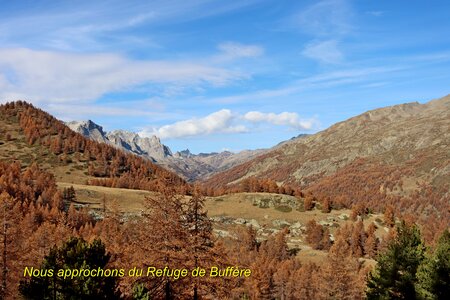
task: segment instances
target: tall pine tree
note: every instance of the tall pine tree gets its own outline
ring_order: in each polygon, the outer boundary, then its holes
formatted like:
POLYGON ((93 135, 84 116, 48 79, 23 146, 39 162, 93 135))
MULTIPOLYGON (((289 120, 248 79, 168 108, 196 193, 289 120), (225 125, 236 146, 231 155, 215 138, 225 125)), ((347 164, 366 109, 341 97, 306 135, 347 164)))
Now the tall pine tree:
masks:
POLYGON ((417 269, 424 259, 425 247, 422 241, 419 229, 414 225, 409 226, 404 221, 398 226, 396 237, 387 245, 387 249, 377 257, 378 264, 375 269, 369 276, 367 286, 367 299, 418 299, 415 287, 417 280, 417 269))
MULTIPOLYGON (((186 246, 190 253, 190 257, 189 261, 192 269, 199 267, 204 268, 208 268, 214 265, 215 257, 213 250, 212 222, 208 218, 205 208, 205 199, 201 192, 200 186, 195 185, 193 191, 193 195, 188 201, 184 212, 186 223, 186 228, 189 235, 189 242, 186 246)), ((193 279, 193 299, 198 299, 200 290, 209 290, 205 289, 210 285, 204 279, 202 283, 198 277, 193 279)), ((213 289, 209 289, 210 293, 213 289)))
MULTIPOLYGON (((146 227, 142 234, 141 247, 148 253, 142 259, 145 268, 152 266, 160 268, 167 267, 171 269, 178 269, 189 268, 189 249, 185 246, 189 244, 189 233, 186 229, 186 219, 184 215, 184 208, 183 197, 178 193, 176 189, 170 186, 160 186, 160 193, 146 198, 145 203, 147 209, 144 215, 144 220, 146 227)), ((164 299, 173 299, 184 287, 183 282, 186 279, 181 279, 176 280, 170 277, 165 277, 155 278, 149 277, 145 285, 151 298, 164 299)))

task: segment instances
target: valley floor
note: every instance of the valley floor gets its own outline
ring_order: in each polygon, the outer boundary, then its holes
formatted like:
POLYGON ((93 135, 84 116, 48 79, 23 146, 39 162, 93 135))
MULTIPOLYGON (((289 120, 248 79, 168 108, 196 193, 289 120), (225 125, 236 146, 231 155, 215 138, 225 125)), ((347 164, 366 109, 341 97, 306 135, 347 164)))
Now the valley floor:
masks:
MULTIPOLYGON (((276 233, 284 228, 288 228, 287 242, 290 249, 298 249, 297 256, 301 261, 309 261, 319 263, 327 257, 327 251, 314 250, 305 241, 306 224, 311 220, 315 220, 319 224, 329 228, 332 240, 336 229, 349 222, 350 210, 333 210, 329 213, 324 213, 317 209, 309 211, 299 211, 293 208, 297 199, 292 196, 264 193, 239 193, 233 194, 207 198, 205 204, 208 215, 214 223, 214 231, 216 235, 223 237, 233 237, 235 231, 238 227, 251 226, 257 231, 259 241, 263 240, 272 234, 276 233)), ((145 197, 155 196, 156 193, 147 191, 75 184, 60 181, 57 186, 61 189, 73 186, 76 192, 77 201, 73 205, 85 207, 93 211, 101 217, 104 208, 108 211, 116 209, 126 216, 139 216, 145 209, 145 197)), ((374 222, 378 225, 377 235, 381 236, 386 233, 388 229, 382 225, 382 216, 375 214, 367 217, 364 221, 365 227, 374 222)))

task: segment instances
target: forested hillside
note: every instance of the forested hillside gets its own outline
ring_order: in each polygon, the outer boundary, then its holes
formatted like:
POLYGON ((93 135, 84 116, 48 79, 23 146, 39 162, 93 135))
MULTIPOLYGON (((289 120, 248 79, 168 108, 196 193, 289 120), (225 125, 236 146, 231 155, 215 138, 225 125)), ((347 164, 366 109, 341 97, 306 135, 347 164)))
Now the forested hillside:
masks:
POLYGON ((249 181, 274 181, 280 186, 287 185, 299 188, 306 194, 311 193, 319 203, 327 202, 334 208, 354 208, 379 212, 383 212, 391 205, 397 215, 407 216, 427 226, 426 236, 429 241, 435 239, 436 228, 444 228, 449 225, 450 179, 450 95, 440 99, 431 101, 425 104, 411 103, 373 110, 334 125, 327 129, 314 135, 289 143, 254 159, 210 178, 205 183, 210 189, 231 190, 246 190, 249 181))
MULTIPOLYGON (((227 187, 188 185, 177 176, 139 157, 90 140, 70 130, 62 123, 43 111, 21 101, 0 106, 1 121, 0 142, 0 211, 1 284, 0 299, 64 299, 71 297, 82 299, 356 299, 384 297, 433 297, 446 294, 448 287, 448 249, 450 242, 448 230, 449 196, 444 184, 419 183, 420 189, 410 191, 400 183, 405 173, 398 165, 383 165, 368 158, 358 159, 329 175, 323 175, 317 182, 302 186, 294 181, 278 182, 274 179, 250 176, 227 187), (146 270, 150 267, 175 269, 218 268, 223 274, 231 267, 250 272, 249 276, 235 277, 230 275, 197 277, 153 276, 127 276, 129 269, 146 270), (119 195, 125 190, 119 188, 148 190, 152 192, 135 191, 134 198, 141 198, 143 205, 132 214, 119 210, 118 201, 106 201, 110 194, 119 195), (81 274, 67 278, 49 275, 48 271, 57 269, 97 270, 117 275, 93 277, 81 274), (81 195, 91 201, 96 191, 86 184, 101 185, 103 201, 91 207, 79 199, 81 195), (206 212, 207 207, 223 209, 212 217, 206 212), (281 218, 288 214, 295 219, 289 222, 281 218), (222 197, 204 198, 204 192, 222 197), (233 212, 239 212, 241 217, 233 219, 233 212)), ((129 198, 118 197, 120 201, 131 204, 129 198)), ((412 177, 415 165, 408 165, 412 177)), ((445 168, 435 171, 440 175, 445 168)))
POLYGON ((95 221, 84 211, 76 211, 73 205, 64 210, 64 193, 58 192, 52 175, 38 169, 35 164, 21 171, 19 163, 0 163, 0 204, 3 208, 0 220, 5 225, 1 235, 2 254, 1 293, 3 299, 15 299, 19 293, 29 299, 52 299, 52 295, 59 297, 77 296, 81 299, 108 295, 109 299, 140 299, 155 298, 191 299, 195 296, 208 298, 295 299, 363 299, 366 288, 366 274, 373 267, 360 257, 376 257, 376 252, 383 253, 383 263, 370 278, 369 295, 386 294, 393 286, 396 295, 436 294, 444 292, 448 286, 435 280, 446 280, 431 274, 445 274, 450 267, 444 263, 450 241, 447 233, 442 236, 434 251, 426 256, 419 232, 414 225, 404 223, 381 243, 375 235, 373 224, 366 231, 362 222, 342 227, 332 242, 319 224, 308 224, 308 240, 319 249, 330 249, 327 257, 319 264, 299 261, 286 244, 287 230, 282 230, 263 241, 256 240, 256 232, 252 227, 236 229, 233 237, 224 239, 215 237, 203 206, 204 200, 197 190, 189 201, 183 201, 175 190, 168 188, 162 189, 159 196, 146 198, 148 208, 142 218, 123 223, 119 214, 113 211, 102 220, 95 221), (68 278, 46 275, 49 269, 56 271, 61 268, 117 270, 124 273, 135 267, 145 270, 150 266, 176 269, 214 266, 223 269, 229 266, 252 270, 249 278, 222 277, 218 278, 210 277, 195 278, 188 276, 177 279, 173 277, 122 276, 92 277, 80 275, 68 278), (381 280, 378 273, 387 271, 403 279, 413 290, 393 281, 381 280), (23 277, 25 267, 39 270, 37 275, 23 277), (406 259, 415 250, 421 256, 414 256, 414 261, 406 259), (394 269, 386 270, 392 264, 394 269))
POLYGON ((98 185, 111 187, 130 188, 148 190, 157 190, 161 182, 170 182, 176 185, 185 185, 184 181, 176 175, 152 163, 148 160, 139 157, 119 150, 109 145, 93 141, 71 130, 60 121, 47 113, 25 102, 18 101, 1 105, 0 110, 2 144, 0 146, 0 158, 6 160, 18 160, 27 165, 36 162, 55 175, 58 181, 98 185))

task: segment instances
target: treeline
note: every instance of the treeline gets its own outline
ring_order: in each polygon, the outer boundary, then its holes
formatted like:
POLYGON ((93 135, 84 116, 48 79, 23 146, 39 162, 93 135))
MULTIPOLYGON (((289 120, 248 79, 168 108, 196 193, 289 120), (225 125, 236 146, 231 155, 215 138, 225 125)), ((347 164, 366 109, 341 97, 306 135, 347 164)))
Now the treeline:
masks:
POLYGON ((123 188, 140 189, 153 191, 157 190, 161 183, 167 181, 180 186, 188 185, 178 176, 140 157, 124 152, 109 145, 91 140, 71 130, 60 121, 49 114, 24 101, 18 101, 0 105, 0 114, 5 118, 9 118, 18 122, 24 133, 27 141, 30 145, 38 144, 49 149, 54 155, 58 156, 63 163, 70 165, 73 160, 85 163, 88 174, 94 178, 88 181, 89 184, 123 188))
MULTIPOLYGON (((448 295, 449 253, 448 231, 450 194, 425 185, 420 185, 420 189, 407 197, 402 194, 403 185, 400 177, 411 170, 358 160, 330 176, 325 177, 305 190, 287 184, 279 185, 274 180, 251 177, 224 189, 211 185, 206 188, 192 188, 177 176, 141 158, 118 150, 108 145, 95 142, 73 132, 58 120, 29 104, 21 101, 0 106, 0 114, 19 122, 29 144, 44 146, 68 165, 72 159, 86 164, 91 184, 113 187, 144 189, 161 192, 156 196, 146 199, 147 207, 140 218, 126 220, 110 206, 104 220, 94 220, 87 211, 68 204, 76 198, 73 190, 58 191, 53 175, 43 171, 34 163, 24 169, 18 162, 8 163, 0 162, 0 197, 1 299, 17 299, 20 290, 23 296, 37 295, 34 289, 52 288, 49 284, 28 281, 20 283, 24 268, 45 266, 54 257, 61 257, 76 244, 79 249, 93 249, 105 258, 99 266, 106 268, 145 268, 149 266, 179 268, 239 266, 252 269, 252 277, 245 279, 207 279, 195 280, 191 277, 175 280, 168 278, 123 277, 107 285, 112 292, 109 297, 128 299, 194 298, 309 299, 363 299, 424 297, 434 299, 448 295), (286 243, 287 230, 268 236, 267 241, 258 241, 254 228, 238 229, 230 238, 218 238, 213 234, 212 225, 205 212, 203 192, 213 195, 236 192, 266 192, 292 195, 303 199, 304 210, 309 210, 320 203, 321 210, 328 213, 331 209, 352 208, 352 219, 360 221, 340 227, 331 239, 329 229, 312 221, 306 225, 306 241, 316 250, 329 250, 324 264, 300 263, 286 243), (361 219, 371 211, 384 211, 386 225, 391 228, 387 237, 382 240, 376 236, 374 224, 364 228, 361 219), (398 230, 392 229, 396 218, 421 225, 422 235, 411 225, 402 224, 398 230), (379 266, 372 274, 369 267, 363 258, 379 260, 379 266), (422 238, 435 248, 426 250, 422 238), (179 195, 192 194, 189 202, 179 195), (370 283, 366 289, 367 275, 370 283)), ((93 288, 78 286, 77 298, 100 297, 93 288)), ((55 291, 64 299, 63 287, 55 291)))
MULTIPOLYGON (((41 292, 44 287, 51 292, 52 282, 23 281, 24 267, 48 267, 53 254, 64 258, 64 251, 69 251, 67 241, 72 237, 78 237, 90 243, 100 238, 108 253, 108 261, 100 266, 117 269, 135 267, 144 269, 149 266, 179 268, 239 266, 252 269, 252 276, 247 279, 220 278, 214 279, 208 278, 194 279, 190 276, 177 280, 172 278, 124 277, 117 280, 111 295, 126 299, 170 298, 183 299, 197 297, 270 299, 274 297, 300 299, 305 295, 315 295, 339 288, 330 284, 330 278, 339 279, 331 269, 335 262, 330 258, 329 267, 323 269, 311 264, 300 264, 286 245, 286 231, 282 231, 263 242, 257 241, 255 230, 251 228, 238 230, 231 239, 217 239, 212 232, 212 225, 204 209, 204 199, 197 188, 188 202, 172 187, 164 187, 158 196, 146 199, 147 208, 141 218, 124 222, 119 214, 112 212, 102 221, 95 221, 84 211, 77 211, 72 205, 68 210, 64 210, 63 195, 57 190, 53 177, 49 174, 40 170, 34 165, 21 171, 19 163, 8 164, 0 162, 0 206, 8 208, 2 211, 0 222, 8 225, 1 236, 2 257, 6 262, 0 275, 2 282, 6 282, 2 291, 4 298, 17 298, 20 289, 24 295, 39 297, 42 293, 32 293, 37 286, 41 292), (313 282, 307 278, 316 278, 313 282)), ((340 276, 344 276, 348 285, 339 292, 362 296, 363 281, 359 275, 362 267, 351 257, 352 264, 347 265, 339 258, 343 272, 340 276)), ((78 288, 69 291, 81 293, 73 296, 81 298, 91 296, 99 290, 78 288)), ((57 285, 72 284, 81 285, 93 282, 84 280, 67 280, 57 285)), ((92 247, 76 241, 68 244, 81 245, 72 249, 82 249, 92 247)), ((65 288, 53 291, 60 297, 65 288)), ((64 196, 72 198, 72 193, 67 190, 64 196)), ((51 299, 54 294, 49 292, 45 299, 51 299)))
POLYGON ((208 196, 220 196, 226 194, 247 192, 256 193, 273 193, 282 194, 300 197, 304 197, 303 193, 299 187, 286 184, 278 185, 276 181, 268 178, 262 178, 250 177, 243 180, 238 183, 225 186, 216 187, 208 184, 205 184, 203 188, 203 193, 208 196))
MULTIPOLYGON (((218 189, 229 185, 233 182, 241 179, 252 169, 253 165, 258 165, 258 163, 263 162, 267 159, 273 159, 273 163, 278 167, 274 170, 270 169, 264 172, 259 173, 258 178, 260 179, 265 178, 269 178, 275 181, 282 182, 286 182, 286 176, 293 173, 299 166, 294 162, 288 165, 281 163, 277 160, 277 156, 281 154, 283 151, 278 149, 262 154, 251 160, 233 167, 225 171, 212 176, 205 180, 205 184, 211 187, 218 189)), ((299 185, 297 182, 288 182, 293 186, 299 185)))

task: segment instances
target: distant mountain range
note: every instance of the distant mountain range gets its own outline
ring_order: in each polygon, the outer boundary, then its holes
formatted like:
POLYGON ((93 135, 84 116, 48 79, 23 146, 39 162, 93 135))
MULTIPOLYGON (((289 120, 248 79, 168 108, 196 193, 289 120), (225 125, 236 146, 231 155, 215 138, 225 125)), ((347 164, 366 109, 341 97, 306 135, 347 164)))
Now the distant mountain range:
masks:
POLYGON ((209 153, 192 154, 188 149, 173 153, 169 147, 161 143, 160 139, 156 136, 148 137, 141 137, 136 133, 123 130, 116 130, 109 132, 105 132, 102 127, 90 120, 85 121, 74 121, 66 123, 68 127, 84 136, 96 141, 109 144, 121 149, 146 158, 177 173, 189 181, 193 181, 199 179, 205 179, 214 174, 245 162, 269 150, 265 149, 251 150, 246 150, 236 153, 228 151, 209 153))
POLYGON ((172 155, 171 149, 161 143, 160 139, 155 136, 148 138, 141 138, 138 134, 123 130, 116 130, 109 132, 105 132, 102 126, 99 125, 90 120, 85 121, 72 121, 65 124, 74 131, 79 133, 91 139, 96 141, 110 144, 122 149, 138 155, 144 156, 156 162, 172 155))

